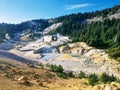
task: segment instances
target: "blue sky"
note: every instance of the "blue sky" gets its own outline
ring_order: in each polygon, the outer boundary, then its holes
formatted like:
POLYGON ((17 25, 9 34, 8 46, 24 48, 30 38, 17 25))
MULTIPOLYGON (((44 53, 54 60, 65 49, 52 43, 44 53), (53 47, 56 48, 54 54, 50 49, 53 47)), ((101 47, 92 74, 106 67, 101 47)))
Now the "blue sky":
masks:
POLYGON ((20 23, 20 22, 34 19, 38 19, 42 18, 44 19, 48 18, 52 18, 68 14, 82 12, 88 12, 92 11, 99 10, 106 8, 111 7, 115 5, 120 5, 120 0, 0 0, 0 22, 11 23, 20 23))

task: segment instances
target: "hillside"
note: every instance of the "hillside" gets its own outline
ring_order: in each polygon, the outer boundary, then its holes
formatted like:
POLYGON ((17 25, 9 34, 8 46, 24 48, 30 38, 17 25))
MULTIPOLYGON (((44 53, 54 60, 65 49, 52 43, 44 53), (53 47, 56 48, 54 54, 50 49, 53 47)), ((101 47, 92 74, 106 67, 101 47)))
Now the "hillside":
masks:
POLYGON ((34 90, 67 90, 97 90, 102 89, 107 90, 107 88, 110 88, 110 90, 119 90, 120 87, 120 83, 113 82, 108 84, 100 84, 95 86, 91 86, 88 84, 88 80, 84 78, 83 79, 75 78, 71 78, 65 79, 57 77, 58 76, 54 73, 48 70, 42 69, 38 67, 35 67, 29 66, 23 63, 12 60, 10 61, 12 62, 8 61, 11 59, 2 58, 0 58, 0 89, 3 90, 34 90))
POLYGON ((31 67, 23 63, 11 60, 11 62, 10 63, 9 59, 4 58, 0 58, 0 89, 3 90, 33 90, 33 89, 36 90, 62 90, 60 89, 65 90, 72 90, 77 88, 78 89, 80 88, 82 90, 86 90, 84 89, 90 90, 92 89, 91 85, 90 87, 86 84, 85 83, 89 82, 85 79, 77 79, 73 78, 65 79, 57 77, 56 74, 48 70, 46 70, 39 68, 31 67), (70 82, 72 83, 69 83, 70 82))
POLYGON ((19 24, 11 24, 1 23, 0 26, 0 90, 119 90, 120 88, 120 5, 116 5, 116 6, 102 10, 98 11, 82 13, 79 13, 62 16, 56 18, 50 19, 42 19, 27 21, 23 22, 19 24))
MULTIPOLYGON (((14 34, 19 34, 24 33, 25 35, 27 34, 31 34, 30 37, 33 38, 34 38, 34 35, 39 36, 42 34, 38 34, 35 32, 41 32, 45 30, 47 29, 45 28, 47 28, 53 24, 59 23, 63 23, 62 28, 57 29, 57 33, 58 32, 59 32, 64 35, 70 35, 67 33, 73 33, 73 31, 77 31, 81 29, 81 24, 84 22, 98 21, 100 20, 99 18, 103 18, 101 19, 103 20, 107 18, 111 19, 114 18, 119 19, 120 17, 119 13, 120 7, 119 5, 113 7, 112 8, 108 8, 100 11, 89 12, 87 13, 82 13, 67 15, 52 19, 42 19, 34 20, 23 22, 19 24, 11 24, 1 23, 0 26, 0 34, 1 40, 3 37, 4 39, 7 32, 11 37, 12 38, 14 38, 16 35, 14 34), (98 18, 98 19, 99 20, 95 19, 93 18, 98 18)), ((54 31, 56 31, 55 29, 57 28, 55 28, 54 31)))

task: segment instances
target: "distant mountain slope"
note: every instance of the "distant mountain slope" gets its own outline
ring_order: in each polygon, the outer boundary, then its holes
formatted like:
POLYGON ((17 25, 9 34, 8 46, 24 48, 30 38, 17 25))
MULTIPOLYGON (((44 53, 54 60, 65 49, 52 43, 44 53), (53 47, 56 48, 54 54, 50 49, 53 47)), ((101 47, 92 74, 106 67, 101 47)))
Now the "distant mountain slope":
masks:
POLYGON ((120 55, 119 49, 120 45, 120 5, 118 5, 111 8, 103 9, 105 10, 91 12, 85 13, 72 14, 63 16, 57 18, 51 19, 42 19, 29 21, 18 24, 3 24, 5 23, 0 24, 0 42, 4 38, 7 33, 9 34, 11 38, 14 38, 20 35, 20 36, 27 36, 28 39, 25 40, 29 40, 29 38, 34 39, 38 37, 39 39, 41 35, 42 35, 44 30, 48 29, 48 27, 53 26, 55 27, 51 29, 54 29, 52 30, 48 30, 47 33, 49 33, 49 31, 53 34, 59 33, 66 36, 69 36, 72 40, 74 42, 82 41, 87 43, 88 44, 98 48, 109 48, 114 47, 118 49, 112 50, 118 53, 112 53, 112 55, 110 56, 116 57, 120 55), (57 23, 61 23, 63 24, 59 26, 61 27, 56 27, 53 25, 57 25, 57 23), (19 35, 15 35, 15 34, 19 34, 19 35))
MULTIPOLYGON (((57 18, 51 19, 41 19, 28 21, 18 24, 6 24, 4 23, 0 24, 0 37, 3 38, 4 38, 6 33, 7 33, 12 37, 14 37, 14 34, 20 32, 31 32, 29 33, 35 32, 42 31, 46 28, 55 23, 58 23, 63 22, 67 23, 67 25, 71 26, 73 23, 77 26, 74 26, 74 30, 76 30, 77 28, 77 30, 81 28, 79 27, 81 23, 87 19, 91 19, 97 17, 108 17, 108 16, 112 17, 117 16, 115 17, 120 18, 118 14, 120 13, 120 5, 118 5, 111 8, 108 8, 101 11, 99 11, 84 13, 73 14, 62 16, 57 18)), ((64 32, 66 32, 65 30, 64 32)), ((71 32, 71 29, 70 30, 71 32)))
MULTIPOLYGON (((55 19, 57 23, 58 22, 71 21, 79 21, 87 19, 90 19, 96 17, 104 17, 102 18, 107 17, 110 15, 112 15, 116 13, 120 13, 120 5, 116 5, 116 6, 109 8, 103 10, 90 12, 80 13, 67 15, 59 17, 55 19)), ((119 16, 119 18, 120 18, 120 17, 119 16)))
POLYGON ((37 20, 34 20, 23 22, 19 24, 8 24, 4 23, 0 24, 0 38, 5 38, 5 35, 8 33, 12 39, 13 37, 14 39, 14 34, 20 33, 24 32, 22 33, 32 33, 42 31, 46 28, 52 24, 52 21, 48 20, 41 19, 37 20))

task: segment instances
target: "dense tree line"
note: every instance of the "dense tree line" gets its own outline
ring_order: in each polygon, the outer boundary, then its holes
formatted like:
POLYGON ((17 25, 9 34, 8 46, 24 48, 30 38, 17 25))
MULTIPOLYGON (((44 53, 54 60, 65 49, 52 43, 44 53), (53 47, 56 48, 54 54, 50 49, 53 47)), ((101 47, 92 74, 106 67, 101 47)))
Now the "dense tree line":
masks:
POLYGON ((89 45, 93 46, 97 48, 108 49, 110 53, 110 54, 112 57, 116 57, 120 56, 120 51, 119 53, 120 47, 120 19, 115 19, 113 18, 112 20, 108 19, 106 19, 102 21, 100 21, 92 22, 88 24, 89 23, 80 23, 76 22, 70 23, 72 22, 63 23, 63 25, 57 29, 55 33, 58 32, 64 35, 65 35, 69 36, 72 40, 74 42, 82 41, 87 43, 89 45))
POLYGON ((103 10, 97 11, 99 10, 91 12, 80 13, 67 15, 59 17, 55 19, 56 22, 60 22, 69 21, 67 22, 72 21, 80 21, 81 22, 83 20, 92 18, 101 16, 104 17, 108 17, 106 16, 111 15, 115 13, 120 9, 120 5, 116 5, 116 6, 111 7, 113 8, 107 8, 103 10))
POLYGON ((83 23, 76 23, 72 22, 74 23, 69 22, 69 24, 65 23, 62 23, 64 24, 55 31, 58 32, 64 35, 67 35, 71 37, 74 42, 79 41, 84 41, 88 43, 90 45, 92 45, 96 47, 103 47, 101 46, 105 47, 115 45, 120 45, 120 19, 115 19, 113 18, 112 20, 106 19, 104 21, 100 21, 89 23, 91 24, 83 23))
POLYGON ((11 36, 13 36, 14 31, 15 33, 16 28, 14 24, 7 24, 3 23, 1 24, 0 25, 0 39, 4 38, 6 33, 7 33, 11 36))

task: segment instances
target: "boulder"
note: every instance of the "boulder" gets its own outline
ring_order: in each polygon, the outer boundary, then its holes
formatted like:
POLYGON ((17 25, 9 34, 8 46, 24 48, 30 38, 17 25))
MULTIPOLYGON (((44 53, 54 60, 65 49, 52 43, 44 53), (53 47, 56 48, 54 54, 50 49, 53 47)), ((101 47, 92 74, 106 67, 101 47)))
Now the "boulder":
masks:
POLYGON ((56 47, 50 46, 45 46, 40 48, 37 50, 33 52, 35 53, 59 53, 59 51, 56 47))

